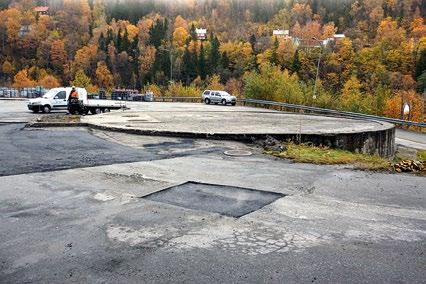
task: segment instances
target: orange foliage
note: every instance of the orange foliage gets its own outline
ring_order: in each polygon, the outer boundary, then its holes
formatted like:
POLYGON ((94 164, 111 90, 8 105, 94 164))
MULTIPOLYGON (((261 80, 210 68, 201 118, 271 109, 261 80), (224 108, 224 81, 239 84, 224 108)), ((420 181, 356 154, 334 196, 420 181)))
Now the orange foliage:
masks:
POLYGON ((60 72, 62 71, 64 67, 63 67, 66 62, 66 57, 67 55, 65 49, 65 45, 63 41, 61 40, 54 40, 51 44, 50 56, 51 62, 55 70, 56 71, 60 72))
POLYGON ((105 62, 102 61, 97 63, 96 76, 97 82, 100 87, 105 89, 109 89, 112 88, 113 82, 113 76, 106 65, 105 62))
POLYGON ((13 87, 18 88, 30 87, 34 87, 36 86, 36 82, 30 79, 28 74, 28 70, 26 69, 24 69, 20 71, 14 76, 14 80, 13 87))
POLYGON ((48 76, 44 76, 38 83, 38 85, 42 86, 42 87, 50 89, 51 88, 59 87, 61 85, 58 79, 51 75, 46 75, 48 76))
POLYGON ((408 118, 407 116, 404 118, 414 121, 422 121, 424 102, 422 96, 411 90, 408 91, 400 91, 396 93, 393 97, 386 102, 386 107, 384 111, 384 114, 389 117, 397 118, 401 118, 401 110, 404 103, 408 103, 410 107, 410 114, 408 118))
POLYGON ((174 25, 174 29, 180 28, 184 28, 186 31, 188 27, 187 21, 184 18, 179 15, 175 18, 174 25))

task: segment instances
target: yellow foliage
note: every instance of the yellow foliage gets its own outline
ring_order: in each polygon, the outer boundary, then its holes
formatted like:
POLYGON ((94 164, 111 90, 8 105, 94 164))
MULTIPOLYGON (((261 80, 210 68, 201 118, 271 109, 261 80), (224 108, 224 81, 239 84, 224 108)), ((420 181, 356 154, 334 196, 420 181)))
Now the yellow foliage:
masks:
POLYGON ((154 84, 148 84, 143 87, 143 93, 145 93, 149 90, 152 91, 155 97, 161 97, 162 95, 162 91, 160 87, 158 85, 154 84))
POLYGON ((139 31, 138 27, 132 24, 128 24, 126 27, 126 28, 128 35, 128 39, 132 42, 137 35, 138 35, 139 31))
POLYGON ((220 83, 220 76, 216 75, 213 75, 207 79, 208 83, 207 89, 212 90, 224 90, 224 88, 223 84, 220 83))
POLYGON ((164 94, 165 97, 199 97, 202 91, 194 86, 185 86, 180 82, 178 83, 174 83, 170 84, 164 94))
POLYGON ((266 49, 263 53, 259 53, 256 57, 257 64, 259 65, 263 65, 268 63, 269 61, 270 56, 271 58, 272 50, 270 49, 266 49))
POLYGON ((335 27, 334 22, 329 22, 323 26, 323 31, 322 35, 324 39, 331 38, 332 38, 337 31, 337 27, 335 27))
POLYGON ((398 25, 396 21, 392 20, 392 18, 388 17, 380 22, 380 24, 377 30, 377 38, 380 40, 386 40, 394 44, 398 44, 402 43, 405 39, 405 35, 406 33, 404 29, 402 27, 398 28, 398 25))
POLYGON ((185 45, 186 41, 186 40, 189 36, 189 34, 185 28, 181 27, 177 27, 174 32, 173 35, 173 44, 176 48, 180 48, 183 49, 185 45))
POLYGON ((351 78, 344 84, 342 92, 340 99, 340 103, 339 108, 345 111, 368 113, 372 111, 371 109, 372 105, 370 100, 372 100, 370 96, 361 92, 361 84, 359 80, 358 80, 356 76, 351 76, 351 78))
POLYGON ((1 71, 6 74, 10 74, 14 71, 14 67, 10 62, 6 60, 2 65, 1 71))
POLYGON ((92 60, 96 59, 98 49, 96 45, 92 44, 91 45, 82 47, 82 48, 77 51, 75 57, 73 64, 73 70, 84 69, 82 70, 87 71, 90 67, 92 60))
POLYGON ((252 48, 249 42, 227 42, 227 43, 223 43, 220 47, 220 51, 221 53, 226 52, 231 62, 233 62, 236 64, 245 66, 249 64, 251 60, 252 55, 252 48))
POLYGON ((96 76, 98 84, 100 87, 105 89, 109 91, 110 90, 112 89, 113 83, 113 77, 106 64, 104 63, 106 62, 98 62, 96 72, 96 76))

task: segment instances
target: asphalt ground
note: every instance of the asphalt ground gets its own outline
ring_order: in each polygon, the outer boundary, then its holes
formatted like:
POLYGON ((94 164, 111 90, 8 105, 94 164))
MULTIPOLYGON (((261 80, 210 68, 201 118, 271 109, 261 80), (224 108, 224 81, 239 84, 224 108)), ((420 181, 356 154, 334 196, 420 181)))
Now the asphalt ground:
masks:
POLYGON ((0 163, 0 176, 67 169, 139 161, 147 161, 182 156, 190 154, 215 152, 223 149, 212 147, 205 149, 194 149, 194 139, 177 139, 172 142, 162 141, 158 144, 150 143, 143 151, 102 139, 91 134, 90 130, 82 128, 57 128, 53 129, 33 128, 26 128, 24 124, 13 124, 0 124, 0 163), (165 147, 173 147, 184 150, 178 153, 172 153, 163 151, 165 147))
MULTIPOLYGON (((426 225, 425 178, 414 175, 356 171, 348 167, 299 164, 266 156, 250 145, 232 142, 140 136, 114 132, 69 128, 25 129, 23 124, 2 124, 0 128, 0 158, 2 175, 0 181, 0 283, 188 283, 403 283, 424 283, 426 225), (240 200, 244 209, 250 199, 245 194, 248 189, 263 197, 271 192, 279 196, 234 217, 221 214, 220 201, 223 197, 235 207, 240 200), (182 192, 172 193, 189 182, 198 186, 191 189, 198 193, 182 199, 182 192), (226 156, 222 152, 233 149, 253 151, 253 156, 235 157, 226 156), (168 192, 167 198, 149 199, 161 192, 168 192), (98 154, 107 155, 109 159, 100 158, 98 154), (205 204, 202 209, 194 205, 205 204), (204 188, 203 184, 215 185, 204 188)), ((28 114, 11 112, 16 119, 28 114)))

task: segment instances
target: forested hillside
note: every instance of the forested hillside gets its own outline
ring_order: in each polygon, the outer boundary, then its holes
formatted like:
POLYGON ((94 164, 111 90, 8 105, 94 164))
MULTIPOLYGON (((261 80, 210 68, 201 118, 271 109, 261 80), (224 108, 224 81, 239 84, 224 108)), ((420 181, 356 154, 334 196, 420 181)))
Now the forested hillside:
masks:
POLYGON ((426 6, 422 0, 300 0, 177 0, 173 1, 137 0, 104 1, 100 0, 20 0, 14 1, 0 0, 0 86, 28 87, 41 85, 50 88, 55 86, 75 84, 92 90, 120 88, 145 89, 149 86, 157 95, 182 96, 198 96, 203 88, 223 88, 241 97, 250 97, 399 117, 402 103, 409 103, 413 111, 410 119, 421 120, 423 113, 423 93, 426 87, 426 28, 424 20, 426 6), (206 39, 201 40, 195 31, 201 28, 207 29, 206 39), (285 36, 273 36, 273 30, 290 30, 285 36))

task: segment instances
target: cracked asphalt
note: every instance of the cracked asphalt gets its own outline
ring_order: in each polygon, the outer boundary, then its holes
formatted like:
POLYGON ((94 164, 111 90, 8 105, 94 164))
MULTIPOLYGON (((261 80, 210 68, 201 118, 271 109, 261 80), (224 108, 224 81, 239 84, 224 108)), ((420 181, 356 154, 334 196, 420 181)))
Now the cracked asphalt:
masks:
MULTIPOLYGON (((0 124, 0 283, 40 282, 45 283, 185 283, 331 283, 424 283, 426 225, 425 196, 425 177, 356 171, 346 167, 298 164, 265 156, 253 146, 234 142, 152 137, 77 128, 26 129, 23 124, 0 124), (254 211, 237 218, 217 214, 207 206, 201 210, 194 206, 184 207, 143 197, 172 187, 176 189, 187 181, 251 189, 261 195, 263 191, 274 192, 283 196, 254 211), (229 157, 222 153, 230 149, 250 150, 254 155, 243 157, 229 157)), ((214 208, 214 190, 200 190, 190 201, 195 204, 204 202, 214 208)), ((243 192, 226 196, 234 206, 247 199, 243 192)))

